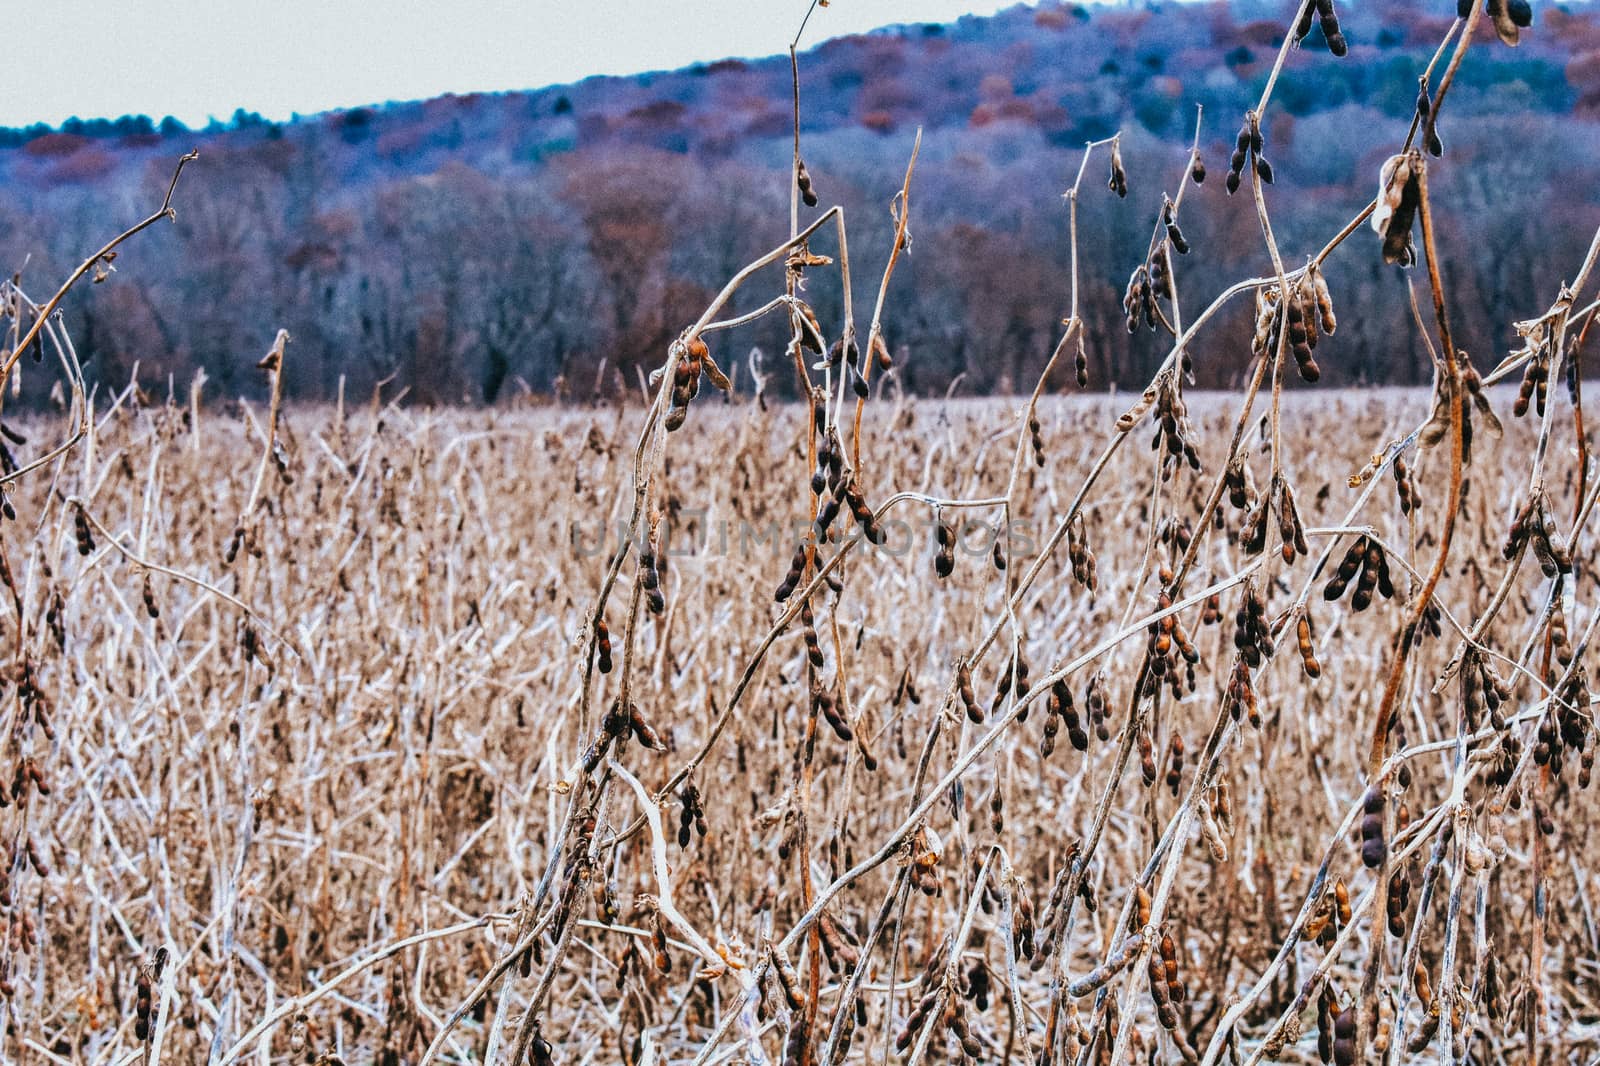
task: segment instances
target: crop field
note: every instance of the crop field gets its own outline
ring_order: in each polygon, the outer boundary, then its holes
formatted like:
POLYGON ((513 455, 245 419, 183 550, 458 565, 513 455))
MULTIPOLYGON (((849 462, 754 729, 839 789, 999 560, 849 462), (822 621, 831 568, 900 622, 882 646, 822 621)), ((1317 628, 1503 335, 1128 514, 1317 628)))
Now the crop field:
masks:
POLYGON ((915 142, 881 248, 850 247, 842 206, 825 206, 801 157, 798 95, 788 237, 740 269, 631 381, 603 358, 552 390, 472 411, 407 402, 403 385, 318 406, 284 401, 297 344, 284 329, 239 388, 87 376, 62 312, 78 280, 109 281, 119 246, 182 210, 183 156, 158 210, 99 249, 42 302, 15 275, 0 283, 0 385, 13 400, 0 426, 0 1013, 0 1062, 52 1063, 831 1065, 846 1063, 1596 1063, 1600 1058, 1600 934, 1592 658, 1600 487, 1583 400, 1600 232, 1556 292, 1519 292, 1513 351, 1464 333, 1436 235, 1457 207, 1428 183, 1445 154, 1437 117, 1470 49, 1513 46, 1532 16, 1520 1, 1461 5, 1423 76, 1410 132, 1374 155, 1374 200, 1310 247, 1279 247, 1271 94, 1295 45, 1347 53, 1331 0, 1303 0, 1226 163, 1213 158, 1208 191, 1254 207, 1260 268, 1204 304, 1179 298, 1207 254, 1182 233, 1207 174, 1200 136, 1168 173, 1131 176, 1152 228, 1122 295, 1126 329, 1164 354, 1134 388, 1091 379, 1105 336, 1082 313, 1108 264, 1079 264, 1079 213, 1130 194, 1120 134, 1087 143, 1064 195, 1069 252, 1058 341, 1026 394, 909 396, 888 294, 915 227, 915 142), (1361 261, 1412 317, 1392 356, 1433 369, 1431 389, 1336 389, 1316 361, 1342 343, 1335 257, 1361 261), (1200 392, 1193 371, 1201 332, 1249 353, 1236 390, 1200 392), (745 356, 756 321, 788 323, 778 358, 745 356))
MULTIPOLYGON (((1247 551, 1248 514, 1222 497, 1214 521, 1196 528, 1239 414, 1236 397, 1197 394, 1187 404, 1202 471, 1165 464, 1131 437, 1082 489, 1129 397, 1040 399, 1039 445, 1015 432, 1020 401, 874 401, 860 441, 885 537, 875 546, 841 518, 824 552, 841 558, 801 611, 772 599, 811 504, 802 407, 702 404, 679 433, 656 490, 659 614, 632 556, 609 596, 609 663, 586 657, 590 615, 634 501, 625 479, 643 407, 428 414, 388 406, 287 411, 258 489, 264 410, 226 418, 129 392, 109 400, 76 454, 18 486, 6 549, 12 634, 26 649, 7 719, 17 761, 7 810, 9 1055, 33 1061, 124 1061, 148 1012, 172 1062, 337 1055, 346 1061, 466 1060, 508 1051, 525 1016, 556 1062, 678 1060, 736 1017, 722 1061, 778 1057, 785 1034, 814 1009, 814 1039, 866 1061, 903 1060, 925 1032, 928 1058, 1035 1059, 1049 1038, 1086 1042, 1126 1030, 1161 1059, 1204 1046, 1224 1012, 1238 1012, 1229 1046, 1314 1056, 1317 1012, 1358 990, 1374 953, 1458 1006, 1381 993, 1386 1038, 1410 1043, 1450 1011, 1478 1062, 1538 1036, 1552 1062, 1596 1050, 1592 743, 1562 749, 1553 689, 1571 696, 1594 614, 1566 619, 1530 551, 1520 568, 1500 554, 1539 432, 1527 419, 1475 440, 1451 555, 1403 674, 1384 759, 1385 894, 1362 861, 1366 750, 1401 626, 1434 552, 1449 455, 1414 450, 1403 486, 1390 472, 1346 482, 1429 416, 1426 392, 1331 392, 1286 398, 1281 456, 1261 419, 1244 426, 1247 484, 1263 484, 1276 459, 1294 483, 1307 557, 1247 551), (1175 1026, 1158 1025, 1146 972, 1104 980, 1104 956, 1134 953, 1147 936, 1175 1026), (1362 537, 1385 569, 1329 595, 1351 547, 1362 537), (1190 581, 1164 629, 1165 583, 1189 556, 1190 581), (633 726, 606 740, 625 691, 633 726), (938 525, 957 534, 941 574, 938 525)), ((1552 474, 1546 488, 1562 531, 1581 500, 1573 474, 1552 474)), ((1574 584, 1593 572, 1594 534, 1571 537, 1574 584)), ((57 428, 42 420, 14 427, 31 440, 57 428)))

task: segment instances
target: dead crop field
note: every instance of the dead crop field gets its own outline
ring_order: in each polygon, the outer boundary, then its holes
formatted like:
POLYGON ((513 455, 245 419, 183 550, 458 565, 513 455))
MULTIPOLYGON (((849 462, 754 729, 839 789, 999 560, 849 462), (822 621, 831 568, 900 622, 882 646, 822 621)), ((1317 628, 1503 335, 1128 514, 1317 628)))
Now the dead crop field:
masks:
POLYGON ((93 254, 42 303, 0 280, 0 395, 13 396, 0 443, 0 1062, 111 1064, 830 1066, 847 1064, 1470 1063, 1591 1064, 1600 1060, 1593 659, 1599 484, 1582 388, 1600 232, 1556 292, 1516 292, 1515 348, 1455 331, 1438 222, 1470 215, 1428 185, 1447 155, 1437 117, 1470 49, 1514 46, 1533 16, 1524 0, 1460 3, 1426 71, 1405 139, 1352 147, 1381 163, 1374 199, 1318 245, 1280 249, 1272 215, 1303 209, 1274 185, 1273 91, 1296 45, 1348 53, 1331 0, 1301 0, 1261 92, 1206 191, 1253 203, 1262 265, 1202 307, 1179 296, 1207 251, 1183 237, 1185 195, 1207 181, 1200 133, 1163 174, 1127 173, 1119 134, 1088 143, 1066 192, 1060 338, 1030 394, 991 401, 900 397, 890 280, 911 246, 917 140, 890 211, 893 242, 851 253, 842 209, 802 162, 798 53, 788 237, 744 267, 629 380, 598 356, 560 405, 439 412, 376 398, 316 410, 281 403, 290 337, 279 329, 249 402, 182 387, 90 384, 59 312, 77 280, 110 281, 119 244, 173 216, 181 159, 159 209, 93 254), (1124 291, 1125 326, 1164 353, 1150 378, 1119 394, 1091 375, 1104 353, 1080 306, 1079 217, 1130 195, 1152 230, 1124 291), (1433 388, 1411 392, 1333 390, 1316 359, 1344 342, 1324 262, 1366 256, 1374 281, 1408 297, 1416 331, 1394 330, 1397 360, 1432 363, 1433 388), (1235 392, 1195 392, 1195 335, 1227 329, 1250 368, 1235 392), (772 314, 789 338, 763 375, 740 328, 772 314))
MULTIPOLYGON (((1532 417, 1475 437, 1450 554, 1401 675, 1378 787, 1368 784, 1368 747, 1399 639, 1437 549, 1449 448, 1410 449, 1403 478, 1369 464, 1429 417, 1427 392, 1323 392, 1285 397, 1280 455, 1264 418, 1241 427, 1243 509, 1223 489, 1214 520, 1198 525, 1239 417, 1237 396, 1188 398, 1198 472, 1133 438, 1101 460, 1132 397, 1040 398, 1037 435, 1017 432, 1025 401, 874 401, 860 439, 883 544, 843 516, 817 550, 838 565, 775 602, 812 504, 803 406, 702 403, 674 439, 652 495, 655 530, 616 573, 597 646, 591 618, 634 502, 631 464, 644 407, 429 413, 390 408, 285 410, 268 453, 260 409, 234 419, 125 394, 108 401, 77 451, 15 487, 6 531, 8 734, 5 1057, 16 1062, 127 1062, 152 1050, 173 1062, 297 1061, 505 1061, 523 1029, 533 1062, 684 1061, 732 1024, 715 1062, 774 1061, 804 1019, 817 1046, 850 1061, 1037 1061, 1051 1039, 1104 1048, 1122 1032, 1152 1061, 1211 1051, 1311 1062, 1332 1005, 1359 994, 1368 960, 1382 958, 1381 1037, 1421 1048, 1445 1019, 1481 1063, 1539 1044, 1538 1061, 1576 1061, 1600 1050, 1590 699, 1581 668, 1596 612, 1567 600, 1593 577, 1597 541, 1566 433, 1551 443, 1548 506, 1572 569, 1546 579, 1533 550, 1502 554, 1540 434, 1532 417), (1276 464, 1293 483, 1301 532, 1250 551, 1251 517, 1276 464), (1386 845, 1385 887, 1363 859, 1386 845), (1147 944, 1150 962, 1116 970, 1147 944)), ((20 433, 37 452, 57 424, 17 422, 20 433)))

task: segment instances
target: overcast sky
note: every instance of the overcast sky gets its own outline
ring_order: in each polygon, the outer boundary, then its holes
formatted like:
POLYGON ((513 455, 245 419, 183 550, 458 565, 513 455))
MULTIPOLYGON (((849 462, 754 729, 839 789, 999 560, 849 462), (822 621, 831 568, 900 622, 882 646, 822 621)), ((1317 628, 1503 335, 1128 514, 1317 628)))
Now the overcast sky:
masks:
MULTIPOLYGON (((245 107, 273 119, 372 102, 425 98, 449 92, 514 90, 572 81, 589 75, 632 73, 733 56, 762 56, 785 51, 809 0, 519 0, 54 0, 21 8, 20 0, 0 0, 5 25, 27 31, 12 36, 0 69, 0 126, 141 113, 157 118, 170 114, 193 126, 245 107)), ((1016 0, 836 0, 814 12, 801 45, 898 22, 948 21, 967 13, 990 14, 1016 0)))

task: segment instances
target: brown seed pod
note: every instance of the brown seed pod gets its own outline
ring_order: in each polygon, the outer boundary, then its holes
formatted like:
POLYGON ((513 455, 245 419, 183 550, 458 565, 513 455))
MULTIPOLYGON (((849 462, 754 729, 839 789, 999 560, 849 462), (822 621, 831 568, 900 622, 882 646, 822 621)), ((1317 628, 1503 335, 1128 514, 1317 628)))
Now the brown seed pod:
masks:
POLYGON ((1134 404, 1117 419, 1116 428, 1118 432, 1126 432, 1132 429, 1155 405, 1158 398, 1158 390, 1154 385, 1145 390, 1134 404))
POLYGON ((1150 292, 1153 296, 1171 301, 1174 296, 1169 241, 1163 240, 1156 245, 1147 262, 1147 268, 1150 281, 1150 292))
POLYGON ((1363 612, 1370 604, 1373 592, 1377 592, 1386 599, 1393 598, 1394 590, 1386 556, 1378 541, 1363 535, 1355 540, 1347 551, 1336 573, 1324 589, 1324 598, 1330 602, 1342 597, 1351 577, 1357 577, 1357 587, 1352 599, 1352 609, 1363 612))
POLYGON ((636 706, 630 706, 629 724, 633 735, 640 745, 648 750, 659 751, 667 750, 667 745, 648 722, 636 706))
POLYGON ((1088 546, 1081 513, 1074 516, 1067 529, 1068 551, 1074 581, 1092 593, 1096 590, 1098 586, 1095 555, 1088 546))
POLYGON ((1422 77, 1419 81, 1419 87, 1414 110, 1416 123, 1423 133, 1424 143, 1430 154, 1437 157, 1442 155, 1442 142, 1438 136, 1436 128, 1436 115, 1429 95, 1427 79, 1422 77))
POLYGON ((1425 1010, 1431 1009, 1433 1004, 1433 995, 1428 971, 1426 965, 1419 960, 1413 974, 1413 989, 1420 1003, 1425 1010))
POLYGON ((1329 1012, 1332 1016, 1332 1044, 1331 1049, 1332 1059, 1336 1066, 1356 1066, 1356 1010, 1352 1007, 1341 1011, 1330 995, 1329 1012))
POLYGON ((95 544, 85 512, 81 504, 75 503, 73 507, 73 520, 78 553, 82 556, 89 556, 95 549, 95 544))
POLYGON ((539 1022, 534 1023, 528 1047, 528 1061, 531 1066, 553 1066, 553 1047, 549 1040, 545 1039, 540 1031, 539 1022))
POLYGON ((1336 1018, 1340 1012, 1330 983, 1324 981, 1317 998, 1317 1023, 1318 1031, 1317 1042, 1318 1058, 1325 1063, 1332 1062, 1336 1035, 1336 1018))
POLYGON ((668 940, 663 922, 658 910, 652 914, 651 934, 653 949, 653 964, 658 973, 669 974, 673 968, 671 957, 668 952, 668 940))
POLYGON ((955 558, 956 533, 953 527, 936 517, 935 522, 935 533, 937 548, 934 561, 935 574, 942 579, 949 577, 953 571, 955 558))
POLYGON ((141 593, 142 601, 148 616, 152 619, 158 619, 160 615, 159 607, 155 599, 150 575, 147 571, 143 577, 141 593))
POLYGON ((1332 944, 1336 928, 1334 921, 1334 908, 1330 900, 1325 896, 1319 900, 1307 920, 1304 929, 1304 939, 1317 943, 1325 948, 1332 944))
POLYGON ((820 356, 828 349, 820 324, 814 311, 808 304, 796 300, 792 305, 796 312, 794 319, 801 345, 820 356))
POLYGON ((1382 551, 1375 543, 1369 542, 1367 550, 1363 558, 1361 571, 1358 577, 1355 591, 1351 599, 1352 607, 1355 611, 1363 611, 1369 606, 1373 592, 1377 583, 1379 571, 1379 562, 1382 558, 1382 551))
POLYGON ((1172 1004, 1169 987, 1166 982, 1165 967, 1160 957, 1152 953, 1147 967, 1150 992, 1157 1009, 1157 1019, 1162 1028, 1169 1031, 1175 1030, 1178 1022, 1178 1016, 1172 1004))
POLYGON ((823 433, 817 449, 817 467, 812 475, 810 487, 813 495, 820 497, 834 481, 830 474, 830 465, 831 449, 835 439, 830 431, 823 433))
POLYGON ((813 669, 821 669, 825 663, 814 621, 814 617, 811 607, 811 602, 808 598, 802 605, 801 616, 804 642, 807 654, 808 662, 813 669))
POLYGON ((602 674, 608 674, 613 668, 611 636, 607 622, 602 618, 596 621, 596 645, 597 667, 602 674))
POLYGON ((1224 185, 1229 195, 1236 193, 1240 187, 1242 174, 1248 160, 1248 154, 1252 145, 1252 127, 1254 123, 1254 114, 1248 114, 1236 137, 1236 146, 1230 157, 1229 171, 1224 185))
POLYGON ((967 970, 965 996, 971 1000, 980 1011, 987 1011, 989 1006, 989 998, 992 986, 992 981, 988 967, 980 960, 967 970))
POLYGON ((1296 362, 1298 372, 1303 381, 1314 383, 1320 379, 1320 369, 1311 353, 1317 342, 1316 316, 1308 294, 1302 286, 1296 288, 1293 298, 1288 302, 1287 313, 1290 352, 1296 362))
POLYGON ((953 998, 948 1003, 946 1009, 946 1027, 957 1040, 964 1054, 973 1059, 981 1059, 985 1046, 971 1032, 965 1017, 965 1006, 961 1000, 953 998))
POLYGON ((1413 149, 1388 159, 1380 172, 1378 203, 1369 221, 1373 230, 1383 238, 1383 258, 1386 263, 1413 265, 1417 260, 1412 241, 1413 222, 1420 200, 1419 176, 1426 165, 1419 151, 1413 149))
POLYGON ((1335 879, 1333 888, 1337 919, 1341 926, 1347 926, 1352 919, 1352 913, 1348 889, 1342 879, 1335 879))
POLYGON ((859 370, 851 369, 849 373, 853 393, 860 399, 867 399, 870 395, 870 388, 865 377, 859 370))
POLYGON ((1098 672, 1091 676, 1087 685, 1085 700, 1091 722, 1094 726, 1097 739, 1103 742, 1110 740, 1110 733, 1107 721, 1107 699, 1104 673, 1098 672))
POLYGON ((1074 704, 1070 688, 1065 679, 1061 678, 1052 683, 1049 707, 1052 713, 1047 719, 1046 728, 1058 717, 1066 725, 1070 743, 1077 751, 1086 751, 1088 746, 1088 736, 1083 727, 1074 704))
POLYGON ((699 381, 703 369, 709 362, 709 349, 702 339, 695 337, 684 342, 682 352, 674 369, 669 407, 664 419, 664 426, 669 433, 682 427, 686 419, 688 405, 697 394, 699 381))
MULTIPOLYGON (((1147 264, 1140 264, 1133 272, 1125 289, 1123 303, 1126 330, 1130 334, 1137 333, 1142 319, 1147 318, 1147 308, 1153 308, 1147 264)), ((1153 312, 1149 312, 1148 317, 1153 318, 1153 312)))
POLYGON ((1294 27, 1291 35, 1295 44, 1299 45, 1310 32, 1318 6, 1314 3, 1306 3, 1294 27))
POLYGON ((1396 871, 1389 882, 1386 912, 1388 933, 1397 938, 1404 938, 1407 926, 1406 919, 1410 901, 1410 878, 1404 871, 1396 871))
POLYGON ((1505 45, 1516 47, 1520 40, 1520 29, 1531 23, 1531 9, 1526 0, 1486 0, 1486 10, 1490 16, 1497 34, 1505 45))
POLYGON ((614 739, 623 739, 631 733, 631 703, 624 705, 620 697, 613 700, 601 722, 602 731, 608 737, 614 739))
MULTIPOLYGON (((1055 739, 1059 729, 1059 722, 1055 713, 1047 713, 1043 726, 1039 750, 1041 758, 1049 758, 1053 753, 1055 746, 1055 739)), ((1053 695, 1050 701, 1054 701, 1053 695)))
POLYGON ((1277 350, 1278 337, 1283 321, 1280 291, 1275 287, 1257 289, 1256 296, 1254 331, 1252 337, 1252 351, 1258 358, 1271 358, 1277 350))
POLYGON ((880 335, 872 338, 872 352, 876 354, 877 364, 880 370, 887 371, 893 367, 894 361, 886 343, 880 335))
POLYGON ((1541 490, 1530 502, 1527 515, 1523 522, 1523 533, 1532 548, 1547 579, 1572 572, 1572 556, 1565 537, 1560 531, 1560 527, 1552 512, 1548 495, 1541 490))
POLYGON ((1173 250, 1182 255, 1187 255, 1192 248, 1183 235, 1176 222, 1174 221, 1166 223, 1167 240, 1173 250))
POLYGON ((866 540, 873 545, 882 545, 886 538, 885 532, 878 523, 872 509, 868 504, 857 480, 852 477, 849 481, 842 483, 843 497, 866 540))
POLYGON ((804 1006, 806 1001, 802 993, 803 986, 800 976, 786 954, 775 944, 770 944, 769 951, 773 964, 773 971, 778 975, 778 982, 790 1010, 799 1012, 804 1006))
POLYGON ((1233 642, 1241 657, 1241 661, 1251 669, 1257 669, 1264 660, 1271 657, 1275 650, 1265 619, 1265 604, 1252 582, 1247 581, 1242 592, 1240 605, 1234 614, 1235 626, 1233 642))
POLYGON ((1286 480, 1280 480, 1278 487, 1277 500, 1281 546, 1280 550, 1285 563, 1292 563, 1296 555, 1306 556, 1310 554, 1292 489, 1286 480))
POLYGON ((1296 638, 1303 669, 1307 677, 1314 680, 1320 678, 1322 671, 1321 666, 1315 654, 1312 629, 1308 610, 1301 613, 1296 622, 1296 638))
POLYGON ((142 1043, 148 1042, 152 1034, 152 1025, 155 1019, 156 1010, 153 1002, 152 989, 152 975, 149 968, 141 967, 135 979, 136 996, 135 1001, 135 1037, 142 1043))
POLYGON ((1111 146, 1110 159, 1110 175, 1107 187, 1121 198, 1125 198, 1127 194, 1127 183, 1120 152, 1120 142, 1114 139, 1111 146))
POLYGON ((224 558, 225 564, 230 564, 234 561, 242 547, 246 533, 242 526, 236 526, 225 549, 224 558))
POLYGON ((1025 885, 1020 879, 1011 879, 1007 883, 1012 893, 1014 908, 1013 946, 1022 957, 1032 959, 1037 951, 1037 930, 1034 918, 1034 908, 1025 885))
POLYGON ((687 848, 691 839, 691 828, 703 838, 707 832, 702 802, 698 788, 691 782, 687 782, 680 794, 680 819, 677 837, 680 847, 687 848))
POLYGON ((1406 1042, 1407 1054, 1420 1055, 1424 1053, 1437 1034, 1441 1019, 1442 1012, 1435 1007, 1426 1010, 1419 1026, 1406 1042))
POLYGON ((1182 1003, 1186 998, 1186 988, 1179 976, 1179 962, 1174 938, 1168 933, 1164 933, 1160 941, 1160 951, 1169 998, 1174 1003, 1182 1003))
POLYGON ((666 605, 664 595, 660 587, 659 544, 658 538, 659 526, 653 520, 648 541, 640 549, 638 559, 638 579, 644 592, 646 603, 651 613, 659 616, 664 613, 666 605))
POLYGON ((1384 836, 1384 820, 1385 798, 1379 786, 1372 786, 1365 794, 1363 800, 1363 817, 1361 823, 1361 836, 1362 840, 1361 855, 1363 863, 1367 868, 1376 868, 1384 862, 1387 852, 1384 836))
POLYGON ((1537 399, 1537 413, 1543 418, 1547 398, 1548 382, 1548 369, 1544 361, 1544 351, 1541 349, 1534 359, 1530 360, 1525 369, 1519 388, 1519 393, 1513 405, 1513 414, 1520 418, 1527 414, 1532 400, 1537 399))
MULTIPOLYGON (((932 1014, 933 1007, 937 1004, 939 994, 937 990, 930 990, 924 994, 912 1010, 903 1029, 896 1035, 895 1046, 898 1051, 905 1052, 909 1050, 913 1042, 932 1014)), ((798 1057, 794 1062, 799 1062, 798 1057)))
POLYGON ((829 913, 825 911, 818 917, 817 928, 831 973, 848 975, 854 971, 860 960, 860 954, 853 935, 829 913))
POLYGON ((806 207, 816 207, 819 201, 810 176, 803 160, 797 160, 796 181, 802 199, 806 207))
POLYGON ((775 592, 774 597, 777 602, 784 602, 789 598, 798 586, 809 563, 810 557, 809 545, 803 541, 797 548, 786 576, 775 592))
MULTIPOLYGON (((1014 686, 1019 700, 1026 695, 1029 690, 1028 666, 1020 648, 998 678, 996 694, 991 704, 991 713, 998 712, 1005 699, 1011 692, 1014 686)), ((1016 717, 1018 721, 1026 721, 1028 710, 1025 706, 1016 717)))
POLYGON ((1158 776, 1158 772, 1154 756, 1153 742, 1147 729, 1140 728, 1137 737, 1142 777, 1144 785, 1148 788, 1154 785, 1158 776))
POLYGON ((1330 53, 1337 58, 1347 55, 1348 47, 1340 27, 1333 5, 1333 0, 1316 0, 1315 5, 1326 45, 1330 53))
POLYGON ((1334 312, 1329 289, 1325 278, 1316 262, 1312 261, 1307 268, 1307 277, 1311 284, 1311 293, 1319 318, 1318 324, 1322 333, 1330 336, 1334 334, 1337 328, 1337 320, 1334 312))
POLYGON ((1409 467, 1402 456, 1396 456, 1391 468, 1396 485, 1397 495, 1402 514, 1408 515, 1418 508, 1420 501, 1409 467))
POLYGON ((849 742, 854 738, 854 732, 846 720, 833 695, 825 690, 820 684, 812 686, 811 695, 813 712, 820 714, 840 741, 849 742))
POLYGON ((976 702, 970 670, 967 663, 963 662, 958 666, 957 677, 958 692, 968 719, 974 724, 982 724, 984 717, 976 702))

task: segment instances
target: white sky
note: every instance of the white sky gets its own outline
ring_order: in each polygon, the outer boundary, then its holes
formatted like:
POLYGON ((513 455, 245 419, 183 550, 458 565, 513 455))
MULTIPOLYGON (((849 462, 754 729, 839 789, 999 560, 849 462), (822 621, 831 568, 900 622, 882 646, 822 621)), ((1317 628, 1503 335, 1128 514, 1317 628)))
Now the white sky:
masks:
MULTIPOLYGON (((50 0, 0 0, 0 24, 23 30, 10 38, 0 70, 0 125, 57 124, 67 117, 174 116, 193 126, 213 115, 226 119, 239 106, 274 119, 366 103, 425 98, 443 93, 534 88, 598 74, 627 74, 734 56, 781 54, 792 38, 809 0, 369 0, 50 0)), ((897 22, 945 22, 967 13, 990 14, 1016 0, 836 0, 813 14, 801 46, 897 22)))

